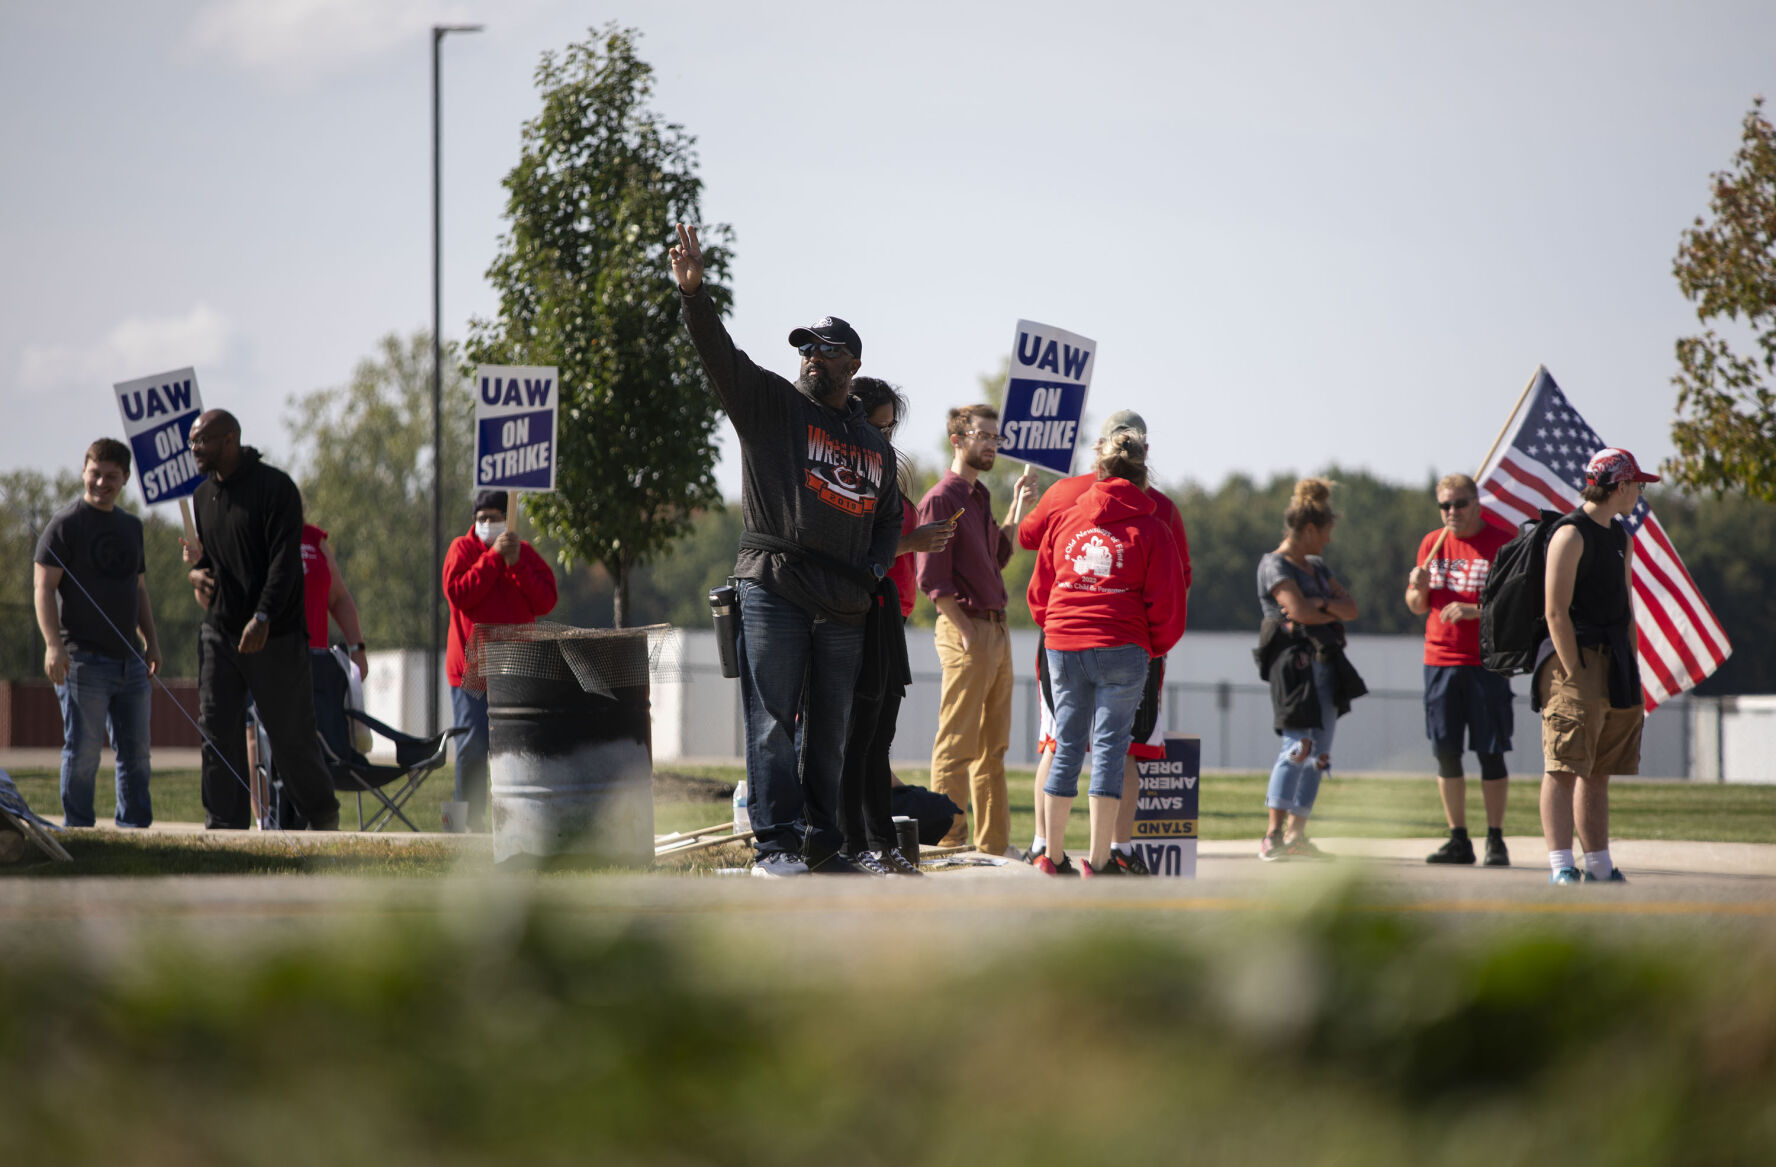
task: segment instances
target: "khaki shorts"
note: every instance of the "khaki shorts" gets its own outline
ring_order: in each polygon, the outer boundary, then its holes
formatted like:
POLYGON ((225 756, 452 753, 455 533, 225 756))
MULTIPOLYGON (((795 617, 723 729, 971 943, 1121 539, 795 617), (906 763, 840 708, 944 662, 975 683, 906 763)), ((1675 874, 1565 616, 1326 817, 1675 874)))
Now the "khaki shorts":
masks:
POLYGON ((1550 658, 1536 677, 1542 708, 1541 736, 1546 770, 1569 772, 1583 776, 1638 774, 1645 707, 1612 708, 1608 700, 1610 657, 1607 645, 1581 648, 1579 674, 1569 678, 1557 655, 1550 658))

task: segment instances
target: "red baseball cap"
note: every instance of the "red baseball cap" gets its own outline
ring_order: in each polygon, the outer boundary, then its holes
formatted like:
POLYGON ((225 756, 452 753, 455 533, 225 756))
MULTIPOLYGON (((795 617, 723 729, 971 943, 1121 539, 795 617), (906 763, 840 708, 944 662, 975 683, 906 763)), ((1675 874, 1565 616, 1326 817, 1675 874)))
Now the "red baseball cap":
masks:
POLYGON ((1611 447, 1600 450, 1593 455, 1586 465, 1586 479, 1589 484, 1600 485, 1613 485, 1632 481, 1646 483, 1662 481, 1659 476, 1645 473, 1640 468, 1634 456, 1626 450, 1611 447))

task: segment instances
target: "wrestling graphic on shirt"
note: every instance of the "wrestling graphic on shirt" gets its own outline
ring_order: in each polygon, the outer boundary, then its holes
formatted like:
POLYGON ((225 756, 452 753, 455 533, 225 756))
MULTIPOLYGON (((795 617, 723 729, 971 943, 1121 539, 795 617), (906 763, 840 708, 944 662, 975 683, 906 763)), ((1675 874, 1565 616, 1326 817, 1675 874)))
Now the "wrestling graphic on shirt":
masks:
POLYGON ((848 515, 867 516, 874 514, 883 479, 884 461, 880 452, 843 440, 814 424, 809 424, 807 430, 807 460, 804 485, 824 503, 848 515))

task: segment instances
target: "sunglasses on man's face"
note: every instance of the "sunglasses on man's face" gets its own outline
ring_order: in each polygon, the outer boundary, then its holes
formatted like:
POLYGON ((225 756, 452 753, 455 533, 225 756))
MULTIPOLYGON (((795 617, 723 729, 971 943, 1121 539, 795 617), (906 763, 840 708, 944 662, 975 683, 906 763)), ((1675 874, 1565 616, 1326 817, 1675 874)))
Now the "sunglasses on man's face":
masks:
POLYGON ((1476 500, 1464 498, 1454 500, 1438 502, 1438 507, 1441 511, 1446 512, 1465 508, 1476 500))
POLYGON ((849 350, 843 345, 820 342, 810 342, 798 346, 798 350, 803 357, 808 357, 816 355, 829 358, 850 355, 849 350))

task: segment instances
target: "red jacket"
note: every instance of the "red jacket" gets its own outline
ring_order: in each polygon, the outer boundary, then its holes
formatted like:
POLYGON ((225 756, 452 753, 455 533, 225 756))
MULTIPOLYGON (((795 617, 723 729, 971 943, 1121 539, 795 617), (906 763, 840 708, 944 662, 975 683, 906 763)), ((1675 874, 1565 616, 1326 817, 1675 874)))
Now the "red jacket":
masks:
POLYGON ((447 674, 451 687, 460 686, 465 666, 465 647, 476 624, 528 624, 553 610, 558 598, 556 579, 550 567, 528 542, 521 542, 518 563, 508 567, 500 553, 485 544, 472 530, 453 541, 446 555, 443 572, 443 590, 451 608, 447 656, 447 674))
POLYGON ((1156 504, 1150 495, 1121 478, 1094 482, 1073 506, 1048 523, 1026 596, 1034 619, 1044 628, 1044 647, 1066 651, 1134 644, 1144 647, 1151 657, 1162 657, 1176 644, 1185 627, 1185 581, 1179 551, 1167 524, 1155 516, 1156 504))
MULTIPOLYGON (((1034 550, 1040 547, 1048 527, 1056 517, 1071 509, 1097 480, 1094 472, 1061 479, 1048 488, 1032 511, 1018 524, 1019 545, 1028 550, 1034 550)), ((1177 507, 1164 492, 1150 486, 1145 490, 1156 506, 1155 517, 1166 524, 1172 535, 1180 557, 1184 588, 1187 592, 1193 580, 1187 535, 1177 507)))

